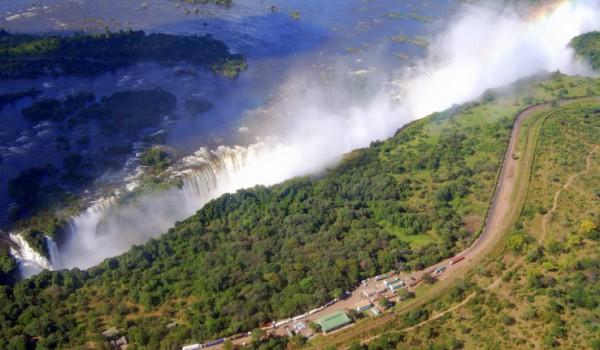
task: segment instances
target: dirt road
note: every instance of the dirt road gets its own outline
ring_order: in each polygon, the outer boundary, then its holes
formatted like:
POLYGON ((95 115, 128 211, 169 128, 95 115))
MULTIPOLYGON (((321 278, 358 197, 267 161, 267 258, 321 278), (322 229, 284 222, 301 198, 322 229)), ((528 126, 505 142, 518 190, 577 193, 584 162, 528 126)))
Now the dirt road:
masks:
MULTIPOLYGON (((534 147, 526 144, 531 141, 529 135, 526 136, 525 144, 521 155, 517 154, 518 141, 524 121, 536 113, 551 108, 551 104, 547 103, 530 106, 522 111, 516 116, 505 153, 503 163, 498 178, 494 194, 490 205, 482 232, 472 245, 452 258, 444 260, 422 270, 410 273, 410 277, 419 281, 425 273, 431 273, 440 281, 453 279, 491 252, 493 248, 503 235, 514 223, 521 209, 521 205, 524 198, 523 193, 518 193, 521 189, 517 183, 522 172, 529 173, 533 159, 532 154, 527 157, 522 159, 528 151, 533 154, 534 147), (447 267, 442 274, 433 274, 433 271, 441 267, 447 267), (464 257, 459 263, 452 265, 451 261, 457 257, 464 257), (514 200, 520 195, 522 200, 514 200)), ((369 286, 361 285, 351 293, 349 297, 300 320, 305 323, 311 322, 324 315, 340 310, 350 309, 358 302, 366 298, 361 293, 369 286)), ((284 326, 276 329, 269 329, 268 333, 280 335, 288 335, 284 326)), ((250 337, 245 337, 233 341, 238 345, 250 342, 250 337)), ((386 314, 379 318, 379 322, 373 322, 373 328, 387 319, 386 314)), ((572 103, 572 100, 562 104, 572 103)))
MULTIPOLYGON (((522 144, 521 154, 517 154, 517 149, 519 145, 519 139, 524 121, 537 113, 552 108, 549 103, 530 106, 518 113, 515 119, 494 193, 488 212, 482 232, 472 245, 453 257, 421 270, 410 274, 414 279, 420 279, 426 273, 430 273, 441 267, 447 267, 446 271, 441 274, 434 275, 440 282, 445 281, 444 285, 459 277, 489 254, 518 217, 524 200, 527 187, 523 183, 528 183, 535 147, 533 126, 529 128, 522 144), (462 261, 454 265, 449 264, 455 257, 465 257, 462 261), (527 180, 518 182, 523 178, 527 180)), ((375 329, 393 318, 393 314, 387 313, 379 318, 355 328, 347 333, 337 335, 332 344, 344 344, 356 337, 359 328, 361 333, 366 334, 371 330, 375 329)), ((581 98, 561 103, 566 104, 583 99, 581 98)), ((362 340, 367 341, 376 337, 370 336, 362 340)))
MULTIPOLYGON (((518 136, 521 131, 524 120, 538 112, 542 111, 549 108, 550 104, 540 104, 531 106, 522 111, 516 116, 504 157, 503 164, 498 177, 495 191, 488 211, 483 230, 480 235, 473 243, 473 244, 455 256, 465 258, 455 266, 471 265, 473 260, 477 259, 487 252, 492 245, 501 237, 503 232, 512 224, 512 220, 507 220, 520 210, 512 200, 518 175, 517 174, 521 160, 517 153, 518 136)), ((453 277, 455 268, 450 263, 454 257, 440 262, 434 265, 412 274, 413 277, 420 279, 424 273, 433 271, 438 268, 445 266, 447 269, 444 273, 436 276, 439 280, 449 279, 453 277)), ((530 165, 525 164, 524 168, 530 165)))

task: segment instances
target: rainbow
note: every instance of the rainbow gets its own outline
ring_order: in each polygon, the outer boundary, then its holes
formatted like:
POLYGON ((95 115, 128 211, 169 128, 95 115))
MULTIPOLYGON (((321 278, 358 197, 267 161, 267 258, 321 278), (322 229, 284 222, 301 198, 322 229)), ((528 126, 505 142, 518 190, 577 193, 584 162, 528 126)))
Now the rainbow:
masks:
POLYGON ((526 14, 526 17, 529 22, 541 22, 546 20, 553 15, 558 12, 563 11, 567 11, 578 5, 581 5, 585 3, 590 3, 590 1, 582 0, 555 0, 553 1, 545 1, 541 4, 533 6, 531 6, 529 13, 526 14))

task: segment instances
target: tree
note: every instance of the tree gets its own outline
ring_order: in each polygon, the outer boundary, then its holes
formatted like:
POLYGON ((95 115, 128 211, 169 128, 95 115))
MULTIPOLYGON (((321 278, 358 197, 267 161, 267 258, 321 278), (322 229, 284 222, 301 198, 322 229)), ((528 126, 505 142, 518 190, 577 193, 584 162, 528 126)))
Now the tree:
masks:
POLYGON ((309 322, 308 326, 316 333, 322 332, 321 331, 321 326, 318 324, 314 322, 309 322))
POLYGON ((435 283, 436 282, 436 278, 429 273, 424 273, 422 277, 422 279, 426 284, 430 284, 430 285, 435 283))
POLYGON ((593 233, 597 228, 597 226, 592 220, 586 219, 580 223, 579 228, 579 233, 584 234, 582 235, 588 236, 593 233))
POLYGON ((389 306, 390 302, 388 298, 386 297, 382 297, 378 302, 381 307, 383 308, 387 308, 389 306))
POLYGON ((266 336, 266 331, 260 328, 256 328, 252 331, 251 336, 253 342, 257 342, 259 341, 266 336))
POLYGON ((351 350, 363 350, 363 348, 360 343, 356 340, 352 342, 348 349, 351 350))
POLYGON ((403 288, 399 290, 398 289, 397 294, 399 300, 403 300, 416 297, 415 296, 415 294, 405 288, 403 288))

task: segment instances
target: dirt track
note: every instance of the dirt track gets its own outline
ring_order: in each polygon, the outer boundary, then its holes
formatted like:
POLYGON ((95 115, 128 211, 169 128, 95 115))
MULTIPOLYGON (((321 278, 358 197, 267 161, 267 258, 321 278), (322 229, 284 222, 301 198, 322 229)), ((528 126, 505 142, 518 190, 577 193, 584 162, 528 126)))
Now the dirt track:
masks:
MULTIPOLYGON (((480 257, 488 251, 501 236, 503 232, 510 224, 511 211, 517 211, 521 209, 513 206, 512 198, 516 183, 517 178, 516 173, 518 169, 520 158, 516 156, 518 136, 521 131, 523 121, 532 115, 549 107, 549 104, 542 104, 529 107, 522 111, 516 116, 504 157, 503 164, 497 181, 496 188, 488 212, 484 227, 479 237, 467 248, 455 256, 463 256, 465 259, 458 264, 465 265, 470 265, 475 259, 480 257)), ((442 266, 448 266, 448 270, 444 273, 438 276, 438 279, 443 280, 451 278, 454 274, 454 270, 450 264, 451 259, 447 259, 441 262, 420 271, 412 274, 415 278, 419 278, 426 272, 430 272, 442 266)))
MULTIPOLYGON (((520 112, 515 119, 494 193, 488 212, 482 232, 473 244, 454 257, 463 256, 464 260, 454 266, 450 264, 453 258, 447 259, 425 269, 411 273, 410 276, 418 280, 426 273, 430 273, 434 270, 443 266, 448 267, 445 272, 436 276, 439 281, 450 280, 458 276, 473 264, 481 260, 486 254, 490 253, 495 245, 501 238, 503 234, 512 224, 521 208, 513 200, 515 190, 518 190, 517 184, 518 172, 526 170, 532 164, 521 164, 521 159, 516 153, 519 136, 524 120, 538 112, 550 108, 551 104, 537 104, 529 107, 520 112)), ((361 295, 366 286, 361 286, 352 292, 350 297, 303 319, 307 323, 331 312, 352 308, 355 303, 364 299, 361 295)), ((269 333, 281 335, 287 334, 284 328, 269 330, 269 333)), ((234 345, 246 343, 250 340, 249 336, 234 341, 234 345)), ((383 321, 391 314, 385 314, 378 320, 383 321)), ((373 322, 374 327, 382 322, 373 322)))
MULTIPOLYGON (((531 164, 521 164, 521 157, 526 155, 516 155, 519 136, 524 121, 538 112, 550 108, 551 104, 539 104, 528 107, 517 114, 513 126, 506 150, 501 170, 497 180, 496 188, 489 208, 484 227, 479 237, 467 248, 454 257, 463 256, 464 260, 455 265, 450 265, 450 258, 417 272, 413 272, 411 276, 419 280, 426 272, 430 273, 437 268, 444 266, 448 267, 444 273, 436 276, 438 280, 445 281, 445 285, 466 271, 492 251, 497 243, 516 218, 521 208, 514 199, 515 191, 520 190, 517 183, 520 171, 529 172, 531 164)), ((389 319, 393 318, 393 314, 386 314, 365 327, 361 327, 361 332, 365 333, 369 330, 379 327, 389 319)), ((345 340, 352 338, 352 334, 345 334, 334 341, 338 344, 344 344, 345 340)), ((531 142, 527 134, 525 142, 531 142)), ((369 337, 367 341, 377 337, 369 337)), ((528 147, 526 143, 524 151, 528 147)))

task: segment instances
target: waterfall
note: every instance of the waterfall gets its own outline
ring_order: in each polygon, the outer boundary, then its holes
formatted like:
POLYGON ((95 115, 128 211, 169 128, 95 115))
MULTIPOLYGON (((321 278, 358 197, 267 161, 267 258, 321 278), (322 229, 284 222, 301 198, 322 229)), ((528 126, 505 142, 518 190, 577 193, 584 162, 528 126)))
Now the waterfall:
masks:
POLYGON ((45 240, 48 253, 48 257, 52 267, 56 269, 60 268, 61 264, 60 263, 60 257, 57 244, 56 243, 51 237, 47 236, 45 236, 45 240))
POLYGON ((11 233, 9 236, 18 248, 11 247, 10 250, 11 255, 17 260, 20 272, 23 277, 28 277, 38 273, 45 269, 49 270, 53 270, 52 264, 42 255, 33 249, 23 237, 21 234, 15 234, 11 233))
MULTIPOLYGON (((134 245, 141 244, 167 231, 175 222, 188 218, 210 201, 224 194, 259 185, 271 185, 293 177, 317 171, 324 163, 323 158, 332 161, 336 158, 317 150, 310 151, 320 154, 321 160, 317 163, 306 162, 307 148, 304 143, 284 144, 273 138, 247 147, 237 146, 220 146, 213 150, 203 148, 184 158, 170 170, 172 180, 179 179, 182 183, 181 188, 174 188, 158 192, 145 193, 128 204, 118 204, 118 195, 101 200, 71 220, 68 227, 68 235, 60 250, 60 268, 86 268, 100 263, 103 259, 124 253, 134 245)), ((334 149, 335 155, 343 153, 334 149)))
POLYGON ((247 147, 220 147, 213 151, 203 148, 182 160, 171 170, 171 180, 178 179, 182 182, 181 188, 174 188, 155 193, 145 193, 128 204, 122 205, 118 204, 118 195, 103 199, 69 221, 66 243, 60 248, 60 266, 66 268, 78 267, 83 268, 95 265, 108 257, 118 255, 126 251, 133 245, 142 243, 167 231, 177 221, 189 217, 209 201, 225 193, 260 183, 260 179, 253 179, 245 175, 244 169, 249 169, 249 161, 259 148, 263 148, 262 143, 247 147))
MULTIPOLYGON (((126 205, 115 205, 117 197, 104 199, 71 220, 68 237, 60 250, 60 266, 87 268, 109 257, 124 253, 134 244, 141 244, 165 232, 177 221, 187 218, 209 201, 225 193, 258 185, 271 185, 296 176, 318 172, 333 164, 349 151, 367 146, 373 141, 388 138, 407 122, 480 96, 485 90, 502 86, 544 70, 587 73, 585 65, 573 60, 573 51, 567 47, 568 40, 580 33, 597 29, 599 21, 595 7, 565 3, 544 19, 531 23, 509 13, 498 19, 498 12, 486 9, 469 11, 445 34, 436 39, 430 47, 428 58, 395 76, 399 79, 390 82, 388 72, 375 71, 371 74, 353 74, 347 80, 344 66, 332 70, 331 78, 324 83, 322 74, 305 70, 291 71, 287 82, 283 83, 264 110, 268 118, 248 118, 251 130, 260 130, 262 135, 277 135, 279 139, 266 139, 248 147, 219 147, 214 150, 202 149, 181 161, 172 171, 173 178, 182 179, 183 187, 152 193, 145 193, 126 205), (495 51, 479 43, 491 41, 501 43, 495 51), (471 39, 476 32, 476 40, 471 39)), ((138 184, 132 180, 130 189, 138 184)))
MULTIPOLYGON (((81 245, 83 249, 96 249, 96 242, 95 238, 97 229, 101 219, 113 208, 118 199, 114 196, 111 196, 106 198, 101 198, 94 203, 94 204, 78 215, 74 217, 69 221, 68 228, 69 237, 66 239, 77 239, 79 245, 81 245)), ((68 268, 72 266, 64 266, 68 268)))

